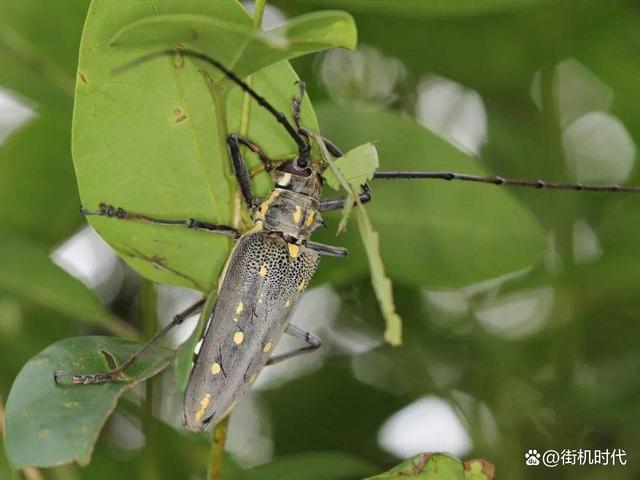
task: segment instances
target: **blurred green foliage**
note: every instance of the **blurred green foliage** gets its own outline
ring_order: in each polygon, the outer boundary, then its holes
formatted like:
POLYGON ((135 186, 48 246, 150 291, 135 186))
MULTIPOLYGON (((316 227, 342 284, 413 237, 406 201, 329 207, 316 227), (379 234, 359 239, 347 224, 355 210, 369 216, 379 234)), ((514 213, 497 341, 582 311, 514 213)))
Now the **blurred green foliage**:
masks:
MULTIPOLYGON (((464 457, 484 457, 496 463, 499 479, 634 479, 640 470, 631 460, 625 467, 567 467, 555 470, 524 466, 526 450, 624 448, 632 457, 640 448, 637 420, 640 413, 640 299, 639 202, 634 196, 540 191, 506 191, 491 186, 374 181, 369 213, 380 236, 385 267, 394 283, 397 308, 404 321, 404 346, 395 349, 381 344, 382 323, 354 226, 336 240, 333 227, 321 233, 318 240, 350 246, 352 256, 346 263, 324 260, 315 283, 331 282, 340 300, 335 322, 323 332, 326 352, 318 369, 254 393, 268 426, 274 454, 270 464, 243 471, 230 457, 225 478, 293 478, 361 478, 385 471, 402 460, 381 447, 377 438, 381 425, 395 412, 425 395, 435 395, 454 406, 470 436, 472 448, 464 457), (361 332, 378 340, 374 349, 351 350, 335 338, 361 332)), ((382 168, 437 169, 564 181, 578 180, 576 164, 593 153, 613 178, 620 167, 614 154, 622 143, 598 125, 579 138, 580 158, 567 157, 567 138, 581 119, 597 110, 622 125, 633 145, 640 143, 640 9, 634 0, 464 1, 403 1, 273 0, 287 17, 338 7, 354 15, 360 46, 376 49, 331 67, 329 54, 311 55, 291 61, 296 73, 276 69, 253 80, 267 98, 286 110, 296 74, 307 82, 321 132, 346 149, 367 141, 377 141, 382 168), (476 157, 453 147, 414 120, 436 104, 423 103, 426 90, 444 79, 458 83, 463 92, 476 92, 484 108, 487 136, 476 157), (585 87, 584 76, 560 75, 568 59, 577 62, 604 86, 585 87), (598 137, 605 149, 593 149, 593 137, 598 137)), ((0 86, 30 104, 37 116, 0 144, 0 398, 5 405, 12 382, 26 362, 50 344, 72 335, 122 331, 123 318, 137 327, 136 281, 117 279, 119 294, 103 308, 90 290, 53 264, 48 255, 82 225, 71 157, 71 116, 81 31, 90 1, 47 2, 0 0, 0 86)), ((204 477, 209 453, 208 437, 186 433, 148 415, 136 389, 125 395, 100 438, 88 467, 66 466, 40 472, 46 478, 151 478, 204 477), (134 432, 142 421, 147 441, 126 443, 121 432, 134 432)), ((183 183, 190 216, 210 211, 198 190, 188 190, 189 178, 169 167, 177 155, 169 138, 150 140, 123 116, 120 134, 106 140, 119 149, 131 144, 121 139, 139 136, 144 142, 131 164, 155 147, 152 174, 170 172, 169 181, 183 183)), ((222 254, 215 242, 204 238, 198 255, 185 248, 179 261, 207 272, 201 276, 209 283, 222 254)), ((279 156, 292 147, 254 106, 250 134, 279 156)), ((154 204, 168 202, 157 212, 175 214, 173 202, 142 188, 135 192, 145 213, 155 213, 154 204)), ((100 182, 103 170, 94 170, 95 200, 118 204, 117 184, 100 182)), ((161 98, 142 100, 142 94, 129 100, 170 115, 175 107, 161 98)), ((212 106, 209 100, 197 107, 212 126, 207 145, 217 143, 212 106)), ((205 84, 196 72, 184 80, 190 95, 200 95, 205 84)), ((154 399, 171 395, 172 385, 154 381, 154 399)), ((4 458, 0 458, 0 478, 20 478, 4 458)), ((149 87, 168 81, 159 73, 146 77, 144 68, 138 72, 149 87)), ((188 2, 157 0, 153 4, 164 13, 188 2)), ((116 160, 95 138, 92 147, 104 162, 116 160)), ((228 108, 230 131, 241 125, 238 108, 228 108)), ((451 124, 466 116, 453 106, 446 110, 451 124)), ((193 2, 193 14, 208 13, 209 2, 193 2)), ((109 114, 135 106, 104 102, 109 114)), ((622 181, 640 185, 636 167, 622 181)), ((94 48, 105 48, 115 32, 109 32, 97 43, 94 48)), ((224 160, 207 149, 213 165, 223 168, 224 160)), ((241 105, 240 94, 231 90, 231 105, 241 105)), ((309 102, 304 121, 315 124, 309 102)), ((116 234, 126 237, 131 231, 117 225, 116 234)), ((326 221, 337 226, 339 213, 326 221)))

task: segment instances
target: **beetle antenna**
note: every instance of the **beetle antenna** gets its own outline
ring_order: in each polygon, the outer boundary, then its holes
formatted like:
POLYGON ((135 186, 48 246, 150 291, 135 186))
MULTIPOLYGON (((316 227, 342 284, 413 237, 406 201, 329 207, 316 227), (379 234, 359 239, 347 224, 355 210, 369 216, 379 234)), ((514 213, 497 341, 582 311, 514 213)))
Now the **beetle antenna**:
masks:
POLYGON ((505 178, 498 176, 480 176, 454 173, 452 172, 430 172, 408 171, 377 171, 372 178, 376 179, 437 179, 449 181, 453 180, 471 182, 518 187, 544 189, 569 190, 576 191, 613 192, 640 193, 640 187, 634 186, 609 185, 549 182, 541 180, 525 180, 505 178))
POLYGON ((209 55, 187 48, 170 48, 161 51, 145 55, 125 65, 116 69, 115 72, 120 72, 131 68, 158 57, 165 56, 178 55, 202 61, 212 66, 223 73, 226 77, 239 86, 242 90, 248 94, 261 106, 271 113, 274 117, 287 131, 290 136, 297 144, 299 155, 297 161, 298 168, 306 168, 310 161, 311 149, 310 143, 303 138, 293 126, 282 112, 279 111, 236 74, 225 66, 220 62, 209 55))

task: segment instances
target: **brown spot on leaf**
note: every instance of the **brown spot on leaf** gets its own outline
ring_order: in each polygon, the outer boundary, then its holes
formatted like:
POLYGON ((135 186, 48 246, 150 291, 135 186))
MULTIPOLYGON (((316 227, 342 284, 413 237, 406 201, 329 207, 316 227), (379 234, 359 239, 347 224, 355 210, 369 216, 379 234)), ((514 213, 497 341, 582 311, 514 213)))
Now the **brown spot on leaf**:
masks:
POLYGON ((426 465, 431 458, 432 458, 433 454, 429 453, 422 453, 419 457, 415 463, 413 463, 414 473, 418 474, 422 473, 426 465))
POLYGON ((63 404, 68 408, 74 408, 78 406, 80 404, 76 401, 70 401, 63 404))
POLYGON ((180 69, 184 67, 184 57, 181 51, 185 48, 184 44, 178 44, 177 43, 176 48, 178 51, 174 64, 177 69, 180 69))
POLYGON ((464 463, 463 466, 464 470, 471 470, 474 463, 479 463, 482 465, 481 472, 486 476, 488 480, 493 480, 495 477, 496 470, 493 464, 484 459, 473 459, 464 463))
POLYGON ((79 77, 81 81, 85 84, 88 84, 87 78, 83 72, 79 72, 79 77))
POLYGON ((179 123, 187 119, 186 115, 182 109, 178 107, 179 108, 174 109, 173 114, 175 123, 179 123))
POLYGON ((48 436, 49 432, 49 430, 48 429, 44 429, 37 432, 37 436, 40 438, 44 438, 48 436))

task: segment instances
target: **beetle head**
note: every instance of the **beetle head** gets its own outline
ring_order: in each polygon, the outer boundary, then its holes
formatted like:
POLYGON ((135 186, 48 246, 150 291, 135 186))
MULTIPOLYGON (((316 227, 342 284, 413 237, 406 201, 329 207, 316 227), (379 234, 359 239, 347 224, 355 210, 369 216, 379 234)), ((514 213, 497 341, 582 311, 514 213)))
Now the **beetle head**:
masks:
POLYGON ((304 195, 319 199, 322 187, 322 177, 313 164, 309 162, 303 167, 300 166, 297 160, 289 160, 279 164, 271 173, 277 187, 282 188, 304 195))

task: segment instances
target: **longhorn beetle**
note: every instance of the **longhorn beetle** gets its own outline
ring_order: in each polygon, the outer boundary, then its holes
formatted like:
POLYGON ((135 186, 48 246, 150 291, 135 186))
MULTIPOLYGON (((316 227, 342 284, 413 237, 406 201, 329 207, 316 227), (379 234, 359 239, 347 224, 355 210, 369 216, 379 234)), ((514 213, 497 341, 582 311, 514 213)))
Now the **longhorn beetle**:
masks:
MULTIPOLYGON (((244 395, 263 367, 320 348, 320 338, 289 323, 290 318, 315 272, 320 256, 347 257, 347 249, 313 242, 308 238, 322 222, 321 213, 343 207, 346 202, 354 201, 349 197, 320 200, 323 181, 321 174, 328 167, 322 162, 312 161, 310 139, 314 134, 300 125, 300 108, 305 91, 304 82, 299 83, 299 96, 292 98, 291 109, 295 126, 281 113, 233 72, 212 57, 194 50, 181 48, 165 50, 139 59, 133 64, 163 55, 179 55, 203 62, 220 71, 270 113, 286 130, 297 146, 298 152, 296 158, 278 163, 273 161, 252 141, 232 134, 227 139, 229 153, 240 191, 254 223, 252 229, 242 233, 231 227, 194 219, 159 219, 102 203, 96 211, 82 209, 83 215, 99 215, 116 219, 182 227, 230 236, 237 241, 222 272, 217 299, 209 320, 200 351, 196 357, 184 398, 184 422, 187 428, 196 431, 209 429, 227 415, 244 395), (268 196, 258 199, 254 197, 250 183, 250 176, 240 150, 242 144, 258 155, 275 184, 268 196), (307 345, 276 356, 270 355, 284 332, 304 341, 307 345)), ((431 179, 456 180, 523 187, 610 192, 640 192, 640 187, 626 187, 615 185, 587 185, 508 179, 497 176, 476 176, 446 172, 377 171, 373 179, 431 179)), ((73 384, 103 383, 115 380, 147 350, 171 329, 202 308, 205 300, 201 300, 173 318, 172 322, 159 332, 120 366, 107 372, 86 374, 64 371, 54 372, 55 382, 69 375, 73 384)), ((331 155, 338 157, 343 153, 330 140, 322 139, 331 155)), ((359 195, 361 204, 371 200, 370 188, 365 182, 359 195)))

